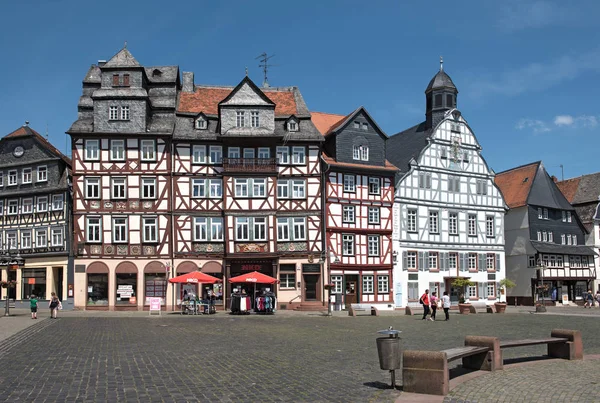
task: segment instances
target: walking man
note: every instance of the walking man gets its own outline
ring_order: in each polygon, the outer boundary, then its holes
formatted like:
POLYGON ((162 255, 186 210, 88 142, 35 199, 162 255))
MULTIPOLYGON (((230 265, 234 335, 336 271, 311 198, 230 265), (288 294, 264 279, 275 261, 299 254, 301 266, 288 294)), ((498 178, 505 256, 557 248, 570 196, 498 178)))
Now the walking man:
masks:
POLYGON ((449 296, 447 291, 446 290, 443 294, 442 299, 442 304, 445 316, 445 321, 448 321, 449 319, 449 309, 451 304, 449 296))
MULTIPOLYGON (((423 306, 424 310, 424 314, 423 315, 422 320, 426 320, 427 316, 430 312, 430 304, 429 291, 427 288, 422 296, 421 295, 420 301, 423 306)), ((429 320, 433 320, 430 317, 429 320)))

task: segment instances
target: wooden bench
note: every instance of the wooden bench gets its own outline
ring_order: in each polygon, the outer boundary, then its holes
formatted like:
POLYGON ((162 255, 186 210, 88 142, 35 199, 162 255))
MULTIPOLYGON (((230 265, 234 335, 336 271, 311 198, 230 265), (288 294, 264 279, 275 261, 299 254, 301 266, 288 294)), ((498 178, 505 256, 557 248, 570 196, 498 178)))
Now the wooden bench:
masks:
POLYGON ((465 347, 460 347, 439 351, 416 351, 406 350, 403 354, 403 390, 407 392, 440 395, 446 395, 449 390, 449 377, 448 362, 461 358, 463 368, 492 371, 503 369, 503 362, 502 349, 526 346, 547 344, 549 357, 573 360, 583 359, 583 348, 580 330, 554 329, 551 333, 551 337, 542 339, 527 339, 508 341, 500 341, 497 337, 477 336, 466 336, 465 341, 465 347))
POLYGON ((349 309, 349 316, 357 316, 357 312, 368 312, 373 316, 379 316, 379 313, 377 308, 371 305, 367 304, 357 304, 351 303, 349 309))

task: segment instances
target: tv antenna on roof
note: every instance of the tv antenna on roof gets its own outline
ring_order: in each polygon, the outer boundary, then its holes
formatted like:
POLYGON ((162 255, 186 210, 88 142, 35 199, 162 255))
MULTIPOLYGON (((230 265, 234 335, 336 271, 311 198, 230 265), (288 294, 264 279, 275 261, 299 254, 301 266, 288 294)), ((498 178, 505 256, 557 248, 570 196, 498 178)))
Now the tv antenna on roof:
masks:
POLYGON ((259 67, 261 67, 263 71, 264 76, 263 87, 267 88, 269 86, 267 74, 268 72, 268 68, 277 65, 269 64, 268 61, 275 56, 274 54, 269 56, 268 56, 266 52, 261 53, 257 58, 256 56, 255 60, 261 59, 259 60, 260 62, 259 67))

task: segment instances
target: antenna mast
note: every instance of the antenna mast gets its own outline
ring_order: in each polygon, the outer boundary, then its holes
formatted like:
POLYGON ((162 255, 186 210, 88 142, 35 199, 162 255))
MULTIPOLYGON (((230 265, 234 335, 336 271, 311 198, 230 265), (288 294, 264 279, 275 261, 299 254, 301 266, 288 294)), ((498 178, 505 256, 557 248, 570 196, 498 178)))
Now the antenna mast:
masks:
POLYGON ((261 53, 257 58, 256 56, 255 60, 261 59, 259 60, 260 62, 259 67, 261 67, 262 68, 264 77, 263 86, 265 88, 269 87, 268 78, 268 68, 276 65, 270 64, 267 62, 276 55, 273 55, 275 54, 268 56, 266 52, 261 53))

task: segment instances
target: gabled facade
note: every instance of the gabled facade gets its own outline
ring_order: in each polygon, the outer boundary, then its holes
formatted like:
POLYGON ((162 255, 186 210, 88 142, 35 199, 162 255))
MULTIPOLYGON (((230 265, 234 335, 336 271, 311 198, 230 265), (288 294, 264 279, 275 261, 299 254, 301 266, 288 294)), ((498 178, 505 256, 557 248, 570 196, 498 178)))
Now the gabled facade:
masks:
POLYGON ((394 309, 392 286, 393 282, 392 225, 392 212, 394 189, 394 176, 398 170, 384 158, 388 138, 364 108, 361 107, 346 116, 312 112, 312 120, 325 138, 323 157, 324 219, 326 223, 325 241, 326 247, 326 260, 329 273, 329 281, 333 286, 331 294, 343 294, 343 304, 347 307, 352 303, 367 303, 382 309, 394 309))
POLYGON ((297 87, 280 87, 258 88, 247 76, 235 87, 195 86, 193 73, 184 73, 173 141, 174 241, 174 263, 177 273, 198 269, 224 279, 224 289, 218 290, 224 297, 216 301, 225 305, 232 290, 226 279, 248 272, 257 271, 279 279, 281 284, 274 286, 280 308, 292 309, 308 303, 323 307, 325 295, 322 266, 319 262, 322 248, 320 147, 323 139, 310 120, 310 115, 297 87), (207 123, 199 125, 194 123, 200 117, 207 123))
POLYGON ((394 248, 398 255, 398 262, 394 271, 395 306, 418 305, 419 296, 427 289, 438 292, 438 296, 447 291, 453 304, 458 304, 460 290, 451 285, 457 277, 468 278, 476 284, 468 289, 465 297, 470 303, 491 304, 502 298, 498 282, 505 277, 504 260, 504 218, 506 207, 501 193, 494 183, 494 173, 483 159, 481 146, 462 114, 456 107, 458 91, 449 76, 441 68, 426 88, 426 121, 390 137, 387 147, 387 159, 399 168, 394 205, 394 248))
POLYGON ((172 247, 171 138, 174 130, 178 91, 180 87, 178 67, 174 66, 142 67, 125 47, 108 61, 92 65, 83 81, 83 93, 78 104, 78 118, 68 131, 72 139, 73 179, 73 236, 75 259, 75 305, 88 309, 142 309, 149 304, 148 297, 162 297, 164 302, 168 299, 166 281, 171 265, 172 247))
POLYGON ((71 195, 70 190, 70 175, 71 161, 27 124, 0 139, 0 253, 20 254, 24 259, 24 265, 6 272, 5 267, 0 267, 3 280, 17 280, 17 288, 1 289, 3 299, 9 293, 10 298, 16 300, 16 306, 28 306, 28 298, 34 294, 41 300, 49 299, 51 292, 56 292, 67 308, 72 306, 73 274, 72 259, 69 254, 71 225, 70 218, 71 195))
MULTIPOLYGON (((600 194, 600 173, 594 173, 575 178, 557 182, 559 188, 565 197, 573 207, 587 232, 585 240, 585 244, 593 249, 596 254, 594 257, 595 267, 599 267, 600 263, 600 233, 598 209, 600 194)), ((593 291, 600 289, 600 280, 598 270, 596 276, 595 285, 592 290, 593 291)))
POLYGON ((497 185, 501 190, 510 209, 505 219, 507 276, 518 285, 508 292, 508 302, 512 304, 531 305, 543 296, 546 301, 558 302, 563 300, 564 295, 568 301, 576 302, 581 300, 582 293, 592 286, 596 276, 596 268, 593 251, 586 243, 587 230, 579 218, 575 210, 559 189, 556 183, 548 174, 541 162, 537 162, 498 173, 495 179, 497 185))

